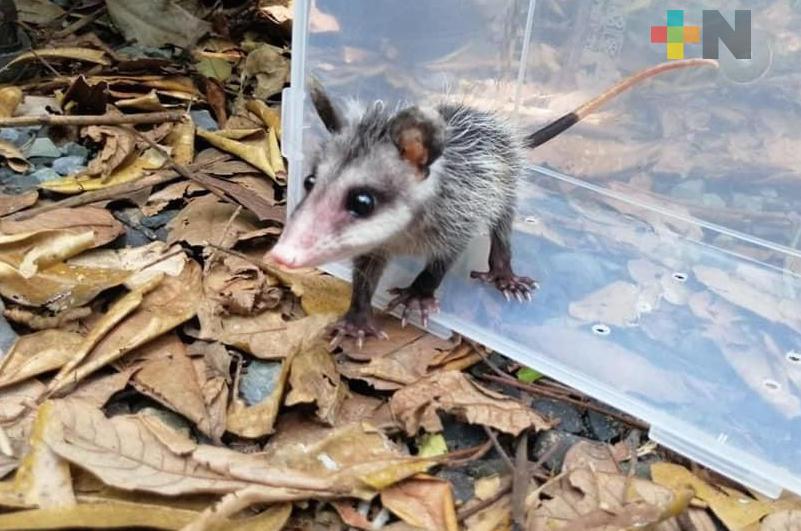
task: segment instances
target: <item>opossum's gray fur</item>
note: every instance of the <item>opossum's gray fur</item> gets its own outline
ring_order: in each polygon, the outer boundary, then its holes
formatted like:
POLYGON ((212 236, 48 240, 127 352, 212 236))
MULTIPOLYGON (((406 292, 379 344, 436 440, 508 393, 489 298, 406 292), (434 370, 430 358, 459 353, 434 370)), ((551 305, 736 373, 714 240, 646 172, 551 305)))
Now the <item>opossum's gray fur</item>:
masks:
POLYGON ((365 108, 352 103, 344 106, 345 126, 328 141, 312 166, 329 165, 328 177, 335 181, 349 165, 358 165, 360 160, 367 158, 377 159, 370 167, 384 170, 363 177, 366 183, 379 182, 378 186, 388 186, 393 201, 398 202, 393 208, 407 208, 413 211, 413 221, 399 234, 393 237, 378 251, 388 255, 411 254, 450 261, 456 258, 483 227, 489 226, 496 235, 508 238, 515 208, 517 179, 523 167, 524 153, 521 136, 505 120, 497 115, 457 104, 441 104, 432 109, 445 123, 445 144, 442 154, 430 167, 430 174, 420 184, 392 175, 398 156, 389 136, 389 128, 396 109, 389 110, 382 103, 375 103, 365 108), (396 187, 431 187, 421 201, 420 196, 407 194, 396 187))

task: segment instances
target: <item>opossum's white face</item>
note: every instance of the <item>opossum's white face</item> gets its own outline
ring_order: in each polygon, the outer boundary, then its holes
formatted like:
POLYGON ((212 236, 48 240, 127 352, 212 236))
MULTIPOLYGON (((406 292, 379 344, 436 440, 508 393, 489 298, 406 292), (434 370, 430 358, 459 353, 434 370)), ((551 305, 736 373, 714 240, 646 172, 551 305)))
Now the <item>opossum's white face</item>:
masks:
POLYGON ((312 267, 357 256, 379 248, 401 234, 415 221, 415 217, 436 192, 436 168, 430 167, 442 151, 445 125, 439 114, 411 108, 392 115, 385 112, 382 106, 374 105, 360 116, 347 123, 342 122, 338 114, 327 116, 325 110, 336 113, 327 98, 322 102, 323 108, 315 101, 318 112, 332 135, 322 146, 304 182, 306 194, 289 219, 281 237, 270 253, 274 261, 289 267, 312 267))

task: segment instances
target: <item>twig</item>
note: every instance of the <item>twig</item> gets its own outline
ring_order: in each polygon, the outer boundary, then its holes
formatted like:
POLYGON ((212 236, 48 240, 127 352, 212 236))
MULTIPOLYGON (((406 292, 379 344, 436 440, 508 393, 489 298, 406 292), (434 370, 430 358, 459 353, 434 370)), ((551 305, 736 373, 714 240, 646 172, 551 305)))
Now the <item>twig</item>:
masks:
POLYGON ((479 377, 479 378, 508 385, 536 395, 563 401, 585 409, 594 411, 608 416, 623 423, 636 428, 646 430, 650 427, 648 424, 636 418, 625 416, 592 403, 580 400, 558 393, 544 390, 541 387, 522 383, 508 376, 500 377, 486 374, 479 377))
POLYGON ((114 114, 92 115, 55 115, 51 114, 0 118, 0 127, 14 127, 44 125, 71 126, 102 125, 141 124, 151 124, 180 121, 184 115, 184 111, 162 111, 158 112, 123 115, 114 114))
POLYGON ((92 13, 84 16, 60 30, 52 34, 52 39, 60 39, 76 33, 81 29, 95 21, 106 13, 106 6, 103 5, 92 13))
POLYGON ((514 474, 515 468, 514 464, 509 456, 500 444, 494 432, 489 428, 487 426, 483 426, 485 431, 492 442, 492 443, 496 450, 504 461, 510 472, 514 474))
POLYGON ((515 464, 515 468, 513 473, 512 492, 512 510, 513 530, 518 531, 522 531, 525 527, 526 508, 525 503, 528 486, 531 478, 530 474, 531 470, 528 465, 528 430, 524 430, 520 435, 516 449, 515 464))
POLYGON ((478 344, 471 341, 468 341, 487 366, 500 376, 505 378, 510 376, 503 371, 495 364, 489 358, 481 349, 485 348, 478 344))
POLYGON ((487 439, 487 441, 481 445, 452 452, 445 456, 444 466, 451 467, 453 468, 463 466, 481 458, 488 453, 493 446, 491 439, 487 439))

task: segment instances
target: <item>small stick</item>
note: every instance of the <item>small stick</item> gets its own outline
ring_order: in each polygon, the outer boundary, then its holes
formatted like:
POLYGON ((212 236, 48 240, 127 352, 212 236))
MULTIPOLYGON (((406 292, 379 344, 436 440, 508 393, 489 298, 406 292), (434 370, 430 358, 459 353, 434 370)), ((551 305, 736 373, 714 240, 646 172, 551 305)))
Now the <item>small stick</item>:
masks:
POLYGON ((513 475, 515 471, 515 466, 508 454, 506 452, 500 444, 495 434, 492 429, 487 427, 488 426, 483 426, 485 431, 492 442, 492 443, 496 450, 504 461, 507 467, 513 475))
POLYGON ((184 115, 184 110, 179 111, 165 111, 124 115, 111 114, 95 115, 55 115, 49 114, 0 118, 0 127, 12 127, 45 125, 68 126, 140 124, 151 124, 180 121, 184 115))
POLYGON ((528 465, 528 430, 524 430, 520 435, 516 449, 515 464, 515 469, 513 473, 512 492, 512 511, 513 529, 516 531, 521 531, 525 529, 527 488, 531 479, 531 470, 528 465))
POLYGON ((512 483, 509 482, 504 485, 492 496, 469 508, 463 508, 457 512, 457 518, 459 521, 463 521, 477 513, 487 508, 495 503, 512 490, 512 483))
POLYGON ((69 36, 95 21, 96 20, 106 13, 106 6, 104 5, 92 13, 84 16, 60 30, 52 34, 52 39, 60 39, 69 36))
POLYGON ((447 455, 443 465, 454 468, 465 465, 481 458, 493 447, 491 439, 487 439, 485 443, 476 447, 473 447, 453 452, 447 455))

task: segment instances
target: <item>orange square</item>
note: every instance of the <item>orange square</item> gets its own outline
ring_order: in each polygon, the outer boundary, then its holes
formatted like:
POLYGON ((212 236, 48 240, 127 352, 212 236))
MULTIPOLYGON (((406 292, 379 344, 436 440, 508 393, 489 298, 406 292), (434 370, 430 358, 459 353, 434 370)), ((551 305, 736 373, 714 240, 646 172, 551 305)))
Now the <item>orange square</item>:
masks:
POLYGON ((684 43, 700 43, 700 26, 684 26, 684 43))

